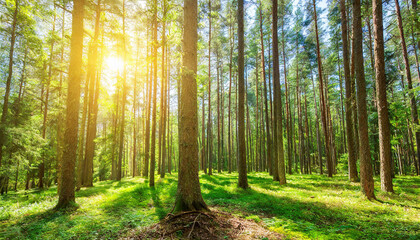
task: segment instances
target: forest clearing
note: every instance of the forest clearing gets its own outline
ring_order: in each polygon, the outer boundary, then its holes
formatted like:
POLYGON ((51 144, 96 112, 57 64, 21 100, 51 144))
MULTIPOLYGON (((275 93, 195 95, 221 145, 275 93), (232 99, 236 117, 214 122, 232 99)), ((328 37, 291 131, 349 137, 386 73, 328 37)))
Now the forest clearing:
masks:
POLYGON ((420 239, 420 130, 418 105, 420 96, 420 12, 417 0, 160 0, 0 0, 0 108, 0 239, 355 239, 420 239))

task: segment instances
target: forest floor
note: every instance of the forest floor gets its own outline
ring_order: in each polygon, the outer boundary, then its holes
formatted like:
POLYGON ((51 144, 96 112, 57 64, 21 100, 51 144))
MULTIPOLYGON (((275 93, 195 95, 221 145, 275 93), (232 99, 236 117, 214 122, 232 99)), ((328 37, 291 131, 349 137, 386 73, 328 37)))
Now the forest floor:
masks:
MULTIPOLYGON (((252 222, 273 234, 279 234, 287 239, 420 239, 420 177, 398 176, 394 179, 395 194, 381 193, 379 179, 375 177, 375 188, 378 201, 368 201, 362 196, 359 183, 349 183, 346 176, 336 176, 332 178, 316 175, 287 175, 287 185, 281 186, 265 173, 252 173, 248 175, 250 189, 244 190, 236 188, 237 174, 215 174, 211 176, 200 174, 201 189, 204 199, 214 212, 223 212, 229 214, 229 218, 242 219, 252 222)), ((115 239, 129 237, 138 238, 155 224, 164 219, 173 207, 177 184, 177 175, 173 174, 158 180, 154 189, 148 188, 148 181, 140 177, 123 179, 121 182, 115 181, 96 182, 92 188, 84 188, 76 193, 78 208, 67 212, 52 210, 57 202, 56 187, 42 191, 37 190, 13 192, 0 197, 0 239, 115 239)), ((273 239, 273 237, 260 235, 257 239, 273 239)))

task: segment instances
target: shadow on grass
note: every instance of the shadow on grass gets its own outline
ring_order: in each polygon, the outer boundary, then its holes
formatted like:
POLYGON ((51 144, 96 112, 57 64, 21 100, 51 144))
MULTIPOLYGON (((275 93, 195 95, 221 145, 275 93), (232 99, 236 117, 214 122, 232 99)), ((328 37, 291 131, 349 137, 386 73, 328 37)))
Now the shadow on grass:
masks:
POLYGON ((70 215, 77 211, 77 206, 74 207, 69 207, 64 209, 58 210, 54 208, 49 210, 38 213, 23 217, 17 224, 7 227, 5 233, 1 233, 1 235, 5 235, 5 239, 40 239, 41 234, 51 229, 50 225, 59 220, 59 222, 66 223, 70 221, 70 215))
POLYGON ((159 218, 159 219, 163 219, 166 215, 168 213, 168 209, 163 208, 159 195, 156 189, 154 188, 150 188, 150 190, 152 198, 154 204, 153 204, 156 209, 155 211, 159 218))
MULTIPOLYGON (((420 207, 409 205, 402 204, 390 202, 388 201, 384 201, 380 199, 377 198, 376 201, 382 203, 382 204, 386 204, 400 207, 409 208, 419 209, 420 211, 420 207)), ((386 196, 392 199, 398 199, 398 198, 392 195, 390 195, 386 196)))
POLYGON ((369 209, 348 209, 338 206, 330 206, 320 202, 302 201, 289 197, 272 195, 252 188, 253 185, 257 185, 263 189, 265 185, 269 185, 269 183, 262 184, 254 181, 256 178, 251 177, 250 185, 251 189, 245 190, 236 189, 233 191, 228 191, 213 183, 203 183, 201 184, 204 191, 203 195, 208 204, 218 206, 227 211, 239 211, 245 215, 253 214, 262 216, 273 223, 268 225, 275 228, 279 227, 284 228, 311 238, 336 239, 359 239, 363 238, 368 239, 415 239, 418 226, 416 222, 400 221, 396 218, 391 219, 390 217, 398 213, 392 209, 386 209, 382 211, 378 211, 369 209))
MULTIPOLYGON (((259 215, 267 225, 276 229, 283 229, 316 239, 416 239, 418 230, 418 222, 402 221, 394 215, 400 214, 393 208, 359 207, 355 205, 354 209, 345 207, 353 205, 329 205, 329 202, 300 200, 292 196, 284 196, 275 193, 279 191, 295 191, 298 195, 300 189, 322 192, 316 198, 329 194, 329 190, 358 190, 359 186, 350 184, 342 177, 330 179, 322 176, 308 176, 296 175, 290 178, 290 182, 286 186, 281 186, 268 175, 260 174, 247 175, 251 189, 244 190, 236 188, 237 175, 217 174, 210 176, 201 174, 200 180, 204 198, 208 205, 219 207, 225 211, 239 213, 243 215, 259 215), (265 192, 266 188, 273 192, 265 192)), ((159 180, 154 188, 149 188, 146 181, 139 183, 130 179, 121 181, 110 181, 98 183, 92 188, 84 188, 77 192, 77 197, 87 198, 98 195, 104 195, 97 198, 91 198, 94 209, 90 209, 86 212, 80 211, 58 211, 50 210, 24 217, 15 224, 9 226, 14 229, 11 238, 24 239, 36 239, 52 233, 57 234, 64 233, 68 236, 77 238, 80 234, 87 238, 100 238, 107 239, 120 237, 123 232, 129 229, 147 225, 165 217, 172 207, 175 200, 177 176, 170 176, 159 180)), ((37 196, 48 197, 55 194, 55 190, 36 193, 37 196)), ((402 207, 420 209, 417 207, 400 205, 383 201, 379 202, 402 207)), ((415 180, 408 185, 414 185, 419 182, 415 180)), ((398 183, 405 184, 404 180, 398 179, 398 183)), ((400 190, 407 186, 400 185, 400 190)))

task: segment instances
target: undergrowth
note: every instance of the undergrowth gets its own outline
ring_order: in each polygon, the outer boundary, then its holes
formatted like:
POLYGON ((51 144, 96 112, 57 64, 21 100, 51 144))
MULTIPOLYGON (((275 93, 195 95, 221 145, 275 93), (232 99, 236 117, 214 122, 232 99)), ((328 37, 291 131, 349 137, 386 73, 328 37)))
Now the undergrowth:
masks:
MULTIPOLYGON (((375 179, 375 188, 378 201, 368 201, 363 197, 358 183, 349 183, 346 176, 335 176, 331 178, 315 175, 287 175, 287 185, 281 186, 265 173, 252 173, 248 175, 250 190, 237 189, 237 174, 228 174, 200 175, 201 187, 204 199, 210 207, 252 220, 272 230, 285 235, 292 239, 420 239, 420 178, 407 176, 394 178, 395 194, 389 194, 380 191, 379 179, 375 179)), ((111 239, 124 237, 129 231, 146 227, 163 219, 173 206, 177 183, 177 175, 173 174, 158 180, 154 189, 148 187, 148 181, 140 177, 124 179, 120 182, 116 181, 107 181, 95 183, 95 187, 82 189, 76 193, 78 208, 64 212, 52 210, 57 202, 56 188, 40 191, 35 190, 27 191, 11 192, 7 195, 0 197, 0 239, 111 239)))

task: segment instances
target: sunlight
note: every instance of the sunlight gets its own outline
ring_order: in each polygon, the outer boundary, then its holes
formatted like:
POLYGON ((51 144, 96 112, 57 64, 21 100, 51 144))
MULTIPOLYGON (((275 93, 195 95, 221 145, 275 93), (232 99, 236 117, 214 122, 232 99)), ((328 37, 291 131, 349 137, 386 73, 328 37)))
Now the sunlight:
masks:
POLYGON ((115 56, 109 56, 105 59, 106 67, 108 68, 106 69, 115 73, 120 72, 122 71, 124 66, 124 62, 122 58, 115 56))
POLYGON ((105 73, 103 77, 103 81, 102 85, 110 94, 115 93, 117 80, 122 72, 124 67, 124 61, 121 57, 113 55, 110 55, 105 58, 104 63, 105 66, 104 71, 105 73))

